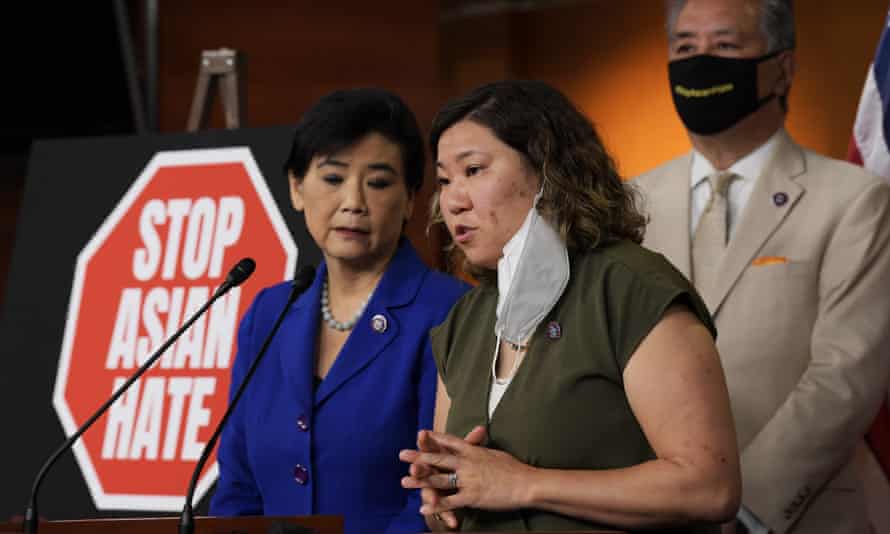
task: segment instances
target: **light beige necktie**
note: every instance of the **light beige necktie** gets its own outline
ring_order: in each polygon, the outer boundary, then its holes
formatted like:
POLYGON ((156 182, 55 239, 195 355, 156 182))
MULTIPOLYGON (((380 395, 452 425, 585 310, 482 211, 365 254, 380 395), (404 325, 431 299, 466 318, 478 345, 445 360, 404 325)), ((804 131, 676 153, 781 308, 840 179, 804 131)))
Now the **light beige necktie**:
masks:
POLYGON ((714 289, 719 275, 718 269, 725 252, 728 239, 728 211, 727 192, 731 181, 738 176, 729 172, 718 172, 707 177, 711 187, 711 194, 707 205, 700 218, 694 234, 692 245, 692 275, 695 286, 702 295, 709 295, 714 289))

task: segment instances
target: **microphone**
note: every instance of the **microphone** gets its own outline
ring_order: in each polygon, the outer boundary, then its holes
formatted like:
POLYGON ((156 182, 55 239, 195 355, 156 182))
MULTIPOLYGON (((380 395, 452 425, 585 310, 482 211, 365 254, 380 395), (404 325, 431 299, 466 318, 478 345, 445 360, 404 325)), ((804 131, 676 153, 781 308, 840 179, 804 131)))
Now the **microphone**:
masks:
POLYGON ((241 285, 254 272, 256 265, 255 261, 251 258, 247 257, 239 261, 229 272, 224 282, 217 291, 217 293, 224 293, 232 288, 241 285))
POLYGON ((119 387, 105 403, 59 447, 43 465, 34 481, 24 517, 23 533, 28 534, 37 534, 39 518, 38 514, 37 497, 40 487, 47 473, 64 452, 68 451, 82 434, 93 425, 124 392, 151 367, 160 356, 219 298, 233 288, 243 283, 253 272, 255 268, 255 261, 250 258, 242 258, 229 272, 225 280, 205 304, 190 317, 164 344, 159 347, 145 363, 119 387))
POLYGON ((241 383, 233 396, 216 429, 204 448, 191 477, 179 523, 179 534, 194 534, 194 518, 192 502, 198 478, 218 440, 225 425, 259 365, 282 322, 287 312, 298 296, 304 292, 313 282, 315 275, 315 268, 311 266, 303 266, 298 271, 291 283, 291 291, 287 301, 253 361, 247 371, 241 383))

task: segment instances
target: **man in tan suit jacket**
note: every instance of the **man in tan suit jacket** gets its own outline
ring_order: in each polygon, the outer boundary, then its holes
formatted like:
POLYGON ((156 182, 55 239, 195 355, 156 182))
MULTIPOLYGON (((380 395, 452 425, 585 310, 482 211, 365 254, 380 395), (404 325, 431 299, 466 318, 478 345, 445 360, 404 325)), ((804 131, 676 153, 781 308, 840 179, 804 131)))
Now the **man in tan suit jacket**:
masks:
POLYGON ((725 526, 724 531, 776 532, 869 532, 861 489, 851 459, 882 399, 890 371, 890 355, 886 351, 890 330, 890 191, 883 182, 859 168, 800 148, 784 130, 786 99, 794 70, 794 25, 790 0, 682 0, 669 3, 671 87, 677 109, 695 150, 636 179, 650 220, 644 245, 662 253, 695 282, 716 321, 719 347, 732 402, 742 462, 743 504, 736 523, 725 526), (704 224, 721 226, 725 240, 716 247, 701 243, 716 230, 702 230, 704 224), (727 188, 712 178, 730 172, 727 188))

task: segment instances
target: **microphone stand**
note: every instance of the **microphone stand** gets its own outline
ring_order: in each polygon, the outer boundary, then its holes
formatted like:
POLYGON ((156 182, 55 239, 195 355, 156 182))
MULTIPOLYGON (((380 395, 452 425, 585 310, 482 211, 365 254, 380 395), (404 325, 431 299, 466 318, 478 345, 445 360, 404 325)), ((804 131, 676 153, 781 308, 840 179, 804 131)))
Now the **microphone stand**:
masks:
POLYGON ((288 311, 297 298, 311 285, 315 275, 315 269, 311 266, 304 266, 298 272, 291 284, 291 291, 287 301, 268 335, 233 396, 216 429, 204 448, 191 477, 179 523, 179 534, 194 534, 195 526, 192 502, 198 478, 218 440, 225 425, 262 359, 288 311))
POLYGON ((198 310, 132 375, 123 383, 101 407, 62 444, 42 466, 33 484, 27 508, 24 515, 23 532, 27 534, 37 534, 39 519, 37 497, 41 485, 49 470, 61 456, 65 452, 71 448, 75 441, 100 418, 120 396, 155 363, 158 358, 217 300, 231 289, 239 285, 251 275, 255 267, 254 261, 248 257, 240 261, 229 273, 226 279, 203 306, 198 310))

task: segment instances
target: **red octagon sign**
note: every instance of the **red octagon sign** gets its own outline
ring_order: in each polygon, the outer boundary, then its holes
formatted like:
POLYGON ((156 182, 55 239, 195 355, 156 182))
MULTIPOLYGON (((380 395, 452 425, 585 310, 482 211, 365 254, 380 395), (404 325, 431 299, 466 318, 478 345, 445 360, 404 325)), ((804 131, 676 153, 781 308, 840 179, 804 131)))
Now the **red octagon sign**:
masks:
MULTIPOLYGON (((182 507, 185 490, 195 463, 227 405, 230 367, 235 356, 237 323, 258 290, 292 276, 298 252, 248 148, 158 152, 78 256, 53 402, 67 435, 73 434, 79 425, 207 299, 241 257, 254 257, 258 266, 252 278, 218 301, 76 444, 73 450, 98 509, 177 511, 182 507)), ((214 482, 219 471, 214 460, 201 476, 196 495, 199 500, 214 482)))

